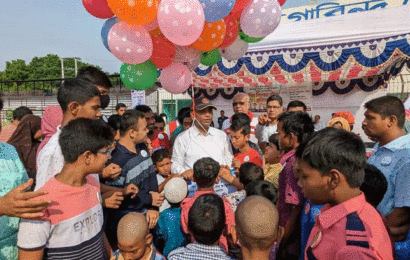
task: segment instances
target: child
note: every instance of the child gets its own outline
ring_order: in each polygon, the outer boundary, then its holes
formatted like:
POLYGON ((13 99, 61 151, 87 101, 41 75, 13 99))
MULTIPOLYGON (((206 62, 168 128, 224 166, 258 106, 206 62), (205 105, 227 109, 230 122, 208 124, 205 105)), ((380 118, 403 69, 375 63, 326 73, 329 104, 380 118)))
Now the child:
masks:
POLYGON ((172 165, 170 152, 165 149, 161 149, 154 152, 151 157, 157 173, 158 188, 158 192, 163 192, 164 188, 168 181, 175 177, 180 176, 178 175, 172 175, 171 172, 171 167, 172 165))
POLYGON ((154 227, 159 216, 158 208, 162 203, 164 198, 163 195, 158 193, 158 184, 153 164, 144 144, 148 133, 147 124, 143 113, 133 110, 127 110, 121 118, 120 129, 120 138, 109 162, 119 165, 122 169, 121 175, 112 181, 106 183, 119 188, 123 188, 132 183, 138 187, 139 191, 136 197, 125 197, 118 209, 107 209, 105 212, 107 216, 107 225, 106 232, 112 246, 117 246, 116 237, 116 233, 118 224, 121 218, 128 213, 133 212, 138 212, 143 214, 147 214, 151 228, 154 227))
POLYGON ((242 260, 269 260, 271 255, 271 249, 275 244, 279 243, 283 234, 283 228, 279 226, 279 214, 276 208, 272 202, 265 198, 260 196, 250 196, 245 199, 239 204, 236 212, 235 213, 236 227, 234 227, 232 232, 234 241, 239 241, 241 245, 242 260))
POLYGON ((280 150, 279 147, 279 143, 277 139, 278 134, 274 134, 269 137, 269 145, 266 146, 264 157, 265 164, 264 165, 264 175, 266 176, 263 178, 267 181, 271 182, 274 186, 277 191, 278 188, 279 175, 282 170, 283 170, 283 166, 280 162, 281 155, 282 157, 284 153, 284 151, 280 150))
POLYGON ((285 112, 280 115, 278 119, 278 136, 279 148, 285 152, 281 159, 281 163, 285 167, 279 175, 279 197, 278 201, 279 219, 279 225, 285 228, 285 232, 280 247, 278 254, 278 259, 298 259, 300 253, 300 215, 304 201, 304 197, 300 188, 297 184, 297 181, 294 176, 294 164, 296 160, 295 150, 305 138, 314 132, 314 127, 312 119, 307 113, 301 112, 285 112))
POLYGON ((60 173, 53 177, 40 189, 49 192, 42 197, 52 201, 51 206, 43 211, 44 216, 36 220, 28 220, 22 219, 20 223, 18 238, 19 255, 20 259, 51 259, 65 256, 70 259, 105 259, 110 249, 106 244, 102 228, 103 224, 103 215, 98 181, 90 174, 101 173, 111 154, 114 137, 110 127, 100 120, 82 119, 71 120, 62 130, 59 139, 65 162, 60 173))
MULTIPOLYGON (((181 224, 184 232, 188 234, 189 233, 188 226, 188 214, 192 206, 197 198, 202 195, 210 193, 215 194, 214 188, 214 184, 219 181, 218 173, 219 175, 220 170, 224 171, 228 171, 226 168, 221 168, 218 162, 209 157, 204 158, 200 159, 194 163, 193 169, 194 177, 193 175, 194 180, 197 184, 198 190, 192 198, 187 198, 182 201, 181 206, 182 209, 181 214, 181 224)), ((225 214, 227 230, 228 234, 230 234, 230 227, 235 225, 234 214, 229 203, 227 199, 222 199, 225 206, 225 214)), ((221 246, 228 253, 228 247, 227 243, 226 236, 223 235, 219 241, 221 246)), ((191 233, 191 238, 195 238, 191 233)))
POLYGON ((271 201, 274 204, 278 203, 277 202, 278 196, 275 188, 272 183, 262 180, 255 180, 257 181, 253 181, 250 183, 245 187, 246 195, 247 197, 255 195, 264 197, 271 201))
POLYGON ((143 260, 147 259, 154 260, 166 260, 166 258, 160 254, 152 243, 152 236, 149 232, 148 224, 145 216, 139 213, 129 213, 120 220, 118 227, 117 237, 118 241, 118 250, 111 256, 110 260, 126 260, 130 259, 137 260, 143 260))
POLYGON ((327 204, 322 210, 315 225, 311 231, 304 255, 306 259, 382 259, 386 260, 393 259, 392 246, 389 235, 378 211, 366 201, 365 196, 360 190, 364 177, 364 171, 367 158, 364 144, 361 139, 354 134, 340 129, 327 128, 313 134, 312 139, 300 146, 297 151, 297 170, 295 174, 298 178, 298 184, 312 204, 327 204))
MULTIPOLYGON (((257 180, 263 180, 263 172, 261 168, 253 163, 249 162, 246 162, 241 165, 239 169, 239 180, 241 184, 245 187, 250 183, 257 180)), ((231 206, 234 213, 236 209, 238 204, 246 197, 246 193, 245 190, 235 192, 231 193, 224 196, 229 202, 231 206)))
POLYGON ((205 259, 210 260, 232 260, 223 249, 219 246, 222 233, 227 228, 226 221, 226 204, 218 195, 209 193, 198 196, 189 211, 188 222, 189 233, 192 235, 196 242, 189 244, 185 247, 179 248, 171 252, 168 257, 169 260, 184 260, 188 259, 193 260, 201 260, 205 259))
POLYGON ((108 119, 108 124, 115 132, 115 141, 118 141, 120 137, 120 130, 119 132, 120 127, 121 115, 115 114, 117 115, 111 115, 108 119))
POLYGON ((163 252, 164 256, 167 257, 170 252, 179 247, 186 246, 189 242, 189 237, 183 231, 180 224, 181 216, 181 210, 180 205, 182 201, 186 197, 188 190, 187 185, 184 179, 180 178, 172 178, 165 186, 164 191, 166 200, 171 204, 171 208, 167 209, 160 213, 158 224, 156 229, 157 239, 166 243, 163 252))

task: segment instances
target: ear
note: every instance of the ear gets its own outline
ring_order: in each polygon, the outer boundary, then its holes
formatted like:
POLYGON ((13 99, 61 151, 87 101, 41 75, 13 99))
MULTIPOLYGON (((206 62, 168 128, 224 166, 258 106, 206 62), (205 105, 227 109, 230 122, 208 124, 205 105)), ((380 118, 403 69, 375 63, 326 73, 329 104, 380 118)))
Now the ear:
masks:
POLYGON ((249 134, 245 136, 245 140, 248 141, 250 140, 250 134, 249 134))
POLYGON ((237 233, 236 226, 231 226, 230 230, 231 232, 231 234, 230 234, 232 238, 232 241, 235 245, 238 241, 238 238, 237 233))
POLYGON ((295 143, 298 143, 298 137, 293 133, 289 133, 288 135, 291 142, 292 147, 295 143))
POLYGON ((398 125, 398 118, 394 115, 390 115, 392 116, 389 116, 385 119, 389 120, 387 121, 388 125, 389 128, 394 127, 392 126, 398 125))
POLYGON ((285 229, 284 231, 284 227, 280 226, 279 225, 278 230, 276 241, 278 243, 280 243, 284 235, 285 229))
POLYGON ((93 158, 92 157, 94 154, 90 151, 85 151, 84 153, 79 156, 79 158, 83 158, 86 165, 89 166, 92 162, 93 158))
POLYGON ((68 104, 67 111, 69 111, 72 115, 76 117, 77 116, 79 111, 80 105, 78 102, 74 101, 68 104))
POLYGON ((220 177, 218 175, 215 181, 215 184, 218 184, 220 180, 220 177))
POLYGON ((146 236, 145 241, 146 239, 146 244, 149 245, 152 243, 152 234, 150 233, 146 236))
POLYGON ((330 190, 334 190, 335 189, 340 185, 342 177, 342 175, 339 171, 335 169, 331 169, 327 176, 329 176, 329 178, 328 185, 330 190))

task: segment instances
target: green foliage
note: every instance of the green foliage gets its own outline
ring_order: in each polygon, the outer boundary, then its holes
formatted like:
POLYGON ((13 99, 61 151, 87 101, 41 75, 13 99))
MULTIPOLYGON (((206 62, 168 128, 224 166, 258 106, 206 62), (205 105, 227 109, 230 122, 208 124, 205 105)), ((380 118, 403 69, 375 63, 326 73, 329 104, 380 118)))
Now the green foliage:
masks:
POLYGON ((6 111, 5 112, 6 121, 11 123, 13 120, 13 109, 10 108, 6 111))

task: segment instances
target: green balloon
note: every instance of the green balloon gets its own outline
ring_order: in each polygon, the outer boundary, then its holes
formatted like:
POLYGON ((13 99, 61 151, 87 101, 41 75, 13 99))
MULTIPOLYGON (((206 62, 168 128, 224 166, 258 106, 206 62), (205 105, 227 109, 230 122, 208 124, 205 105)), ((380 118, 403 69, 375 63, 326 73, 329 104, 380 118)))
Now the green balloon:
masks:
POLYGON ((221 55, 218 49, 215 49, 208 52, 203 52, 201 55, 201 64, 208 66, 212 66, 218 63, 218 62, 221 58, 221 55))
POLYGON ((255 43, 260 41, 264 39, 264 37, 258 38, 254 38, 247 35, 241 31, 240 30, 239 35, 240 39, 248 43, 255 43))
POLYGON ((120 75, 121 79, 125 86, 131 89, 139 90, 143 90, 147 89, 151 87, 155 84, 158 75, 157 68, 154 63, 149 60, 143 63, 134 65, 130 64, 122 64, 120 71, 120 75))

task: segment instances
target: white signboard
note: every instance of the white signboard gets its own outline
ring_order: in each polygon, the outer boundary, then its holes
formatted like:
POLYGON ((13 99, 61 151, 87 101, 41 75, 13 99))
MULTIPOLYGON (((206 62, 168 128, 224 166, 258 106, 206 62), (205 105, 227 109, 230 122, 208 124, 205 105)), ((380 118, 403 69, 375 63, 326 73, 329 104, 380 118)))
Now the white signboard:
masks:
POLYGON ((132 108, 133 108, 138 105, 142 105, 145 104, 145 90, 140 91, 134 90, 132 90, 131 94, 132 108))

